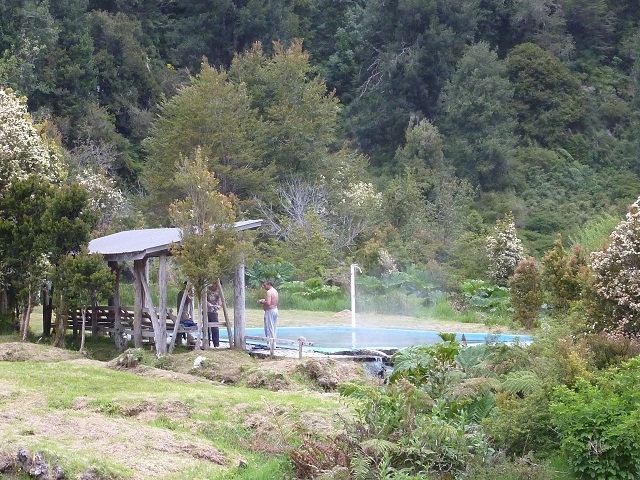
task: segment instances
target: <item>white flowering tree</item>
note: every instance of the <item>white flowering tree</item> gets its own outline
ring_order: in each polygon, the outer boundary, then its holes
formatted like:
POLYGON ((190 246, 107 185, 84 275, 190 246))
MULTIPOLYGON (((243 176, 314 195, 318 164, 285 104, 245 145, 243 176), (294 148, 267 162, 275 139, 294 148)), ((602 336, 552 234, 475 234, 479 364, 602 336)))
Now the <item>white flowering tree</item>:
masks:
POLYGON ((78 185, 62 187, 63 165, 60 159, 59 147, 40 132, 27 111, 26 99, 16 97, 12 91, 0 88, 0 294, 2 298, 0 309, 2 314, 16 314, 15 324, 24 340, 28 335, 30 314, 51 263, 55 263, 59 257, 87 242, 89 233, 94 223, 91 213, 86 207, 86 191, 78 185))
POLYGON ((0 194, 16 180, 24 180, 32 175, 46 181, 54 181, 59 179, 63 170, 60 156, 56 149, 50 147, 44 136, 39 133, 27 109, 25 98, 19 98, 10 90, 0 89, 0 194))
POLYGON ((505 284, 513 274, 518 263, 524 259, 524 249, 521 241, 517 236, 514 218, 512 212, 508 212, 502 219, 498 219, 495 226, 493 235, 488 236, 486 245, 489 262, 489 275, 492 280, 499 284, 505 284))
POLYGON ((128 208, 128 204, 126 198, 121 189, 118 188, 114 179, 109 177, 105 172, 87 167, 83 169, 76 179, 77 183, 85 187, 88 193, 90 208, 94 211, 99 213, 100 217, 98 223, 98 231, 104 232, 111 223, 115 220, 126 215, 128 208))
POLYGON ((609 244, 603 250, 591 253, 591 263, 595 276, 595 287, 598 294, 614 303, 613 311, 616 327, 623 332, 640 332, 640 197, 630 207, 625 219, 615 229, 610 235, 609 244))

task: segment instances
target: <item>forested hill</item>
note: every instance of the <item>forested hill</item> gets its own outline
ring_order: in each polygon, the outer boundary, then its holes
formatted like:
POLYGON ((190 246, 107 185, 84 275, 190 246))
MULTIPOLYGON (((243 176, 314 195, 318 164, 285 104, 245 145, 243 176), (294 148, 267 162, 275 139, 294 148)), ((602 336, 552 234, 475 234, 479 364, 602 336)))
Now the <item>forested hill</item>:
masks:
POLYGON ((540 256, 557 237, 585 241, 602 225, 611 226, 640 193, 639 105, 640 3, 629 0, 76 0, 3 0, 0 4, 0 85, 28 98, 29 111, 36 121, 45 121, 48 134, 61 140, 71 177, 89 169, 114 178, 134 210, 155 213, 147 222, 166 223, 170 174, 179 157, 200 146, 221 179, 223 194, 235 193, 247 215, 272 215, 274 235, 293 243, 274 254, 295 264, 307 262, 310 274, 316 265, 336 263, 346 256, 372 266, 385 261, 400 265, 434 263, 452 268, 468 279, 478 275, 482 262, 474 261, 495 221, 511 210, 529 253, 540 256), (291 226, 296 225, 325 246, 296 259, 303 236, 291 226), (302 216, 286 206, 303 191, 302 216))

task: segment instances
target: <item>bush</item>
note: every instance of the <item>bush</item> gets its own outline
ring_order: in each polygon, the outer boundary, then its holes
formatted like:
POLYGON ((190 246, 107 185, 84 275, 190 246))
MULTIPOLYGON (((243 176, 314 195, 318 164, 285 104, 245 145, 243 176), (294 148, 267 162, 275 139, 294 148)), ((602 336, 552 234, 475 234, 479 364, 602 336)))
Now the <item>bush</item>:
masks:
POLYGON ((482 280, 467 280, 460 285, 460 289, 462 293, 466 306, 474 308, 484 312, 501 315, 505 315, 510 311, 511 307, 509 297, 509 290, 505 287, 492 284, 482 280))
POLYGON ((511 304, 514 308, 514 320, 528 329, 534 328, 537 315, 542 305, 544 294, 541 283, 541 272, 534 258, 520 261, 516 267, 514 274, 509 280, 509 287, 511 304))
POLYGON ((640 418, 637 407, 640 401, 640 358, 636 357, 620 367, 609 370, 593 384, 581 379, 576 384, 574 389, 563 386, 557 388, 554 401, 551 405, 552 421, 560 437, 561 448, 573 470, 579 478, 595 478, 635 479, 640 477, 640 418))

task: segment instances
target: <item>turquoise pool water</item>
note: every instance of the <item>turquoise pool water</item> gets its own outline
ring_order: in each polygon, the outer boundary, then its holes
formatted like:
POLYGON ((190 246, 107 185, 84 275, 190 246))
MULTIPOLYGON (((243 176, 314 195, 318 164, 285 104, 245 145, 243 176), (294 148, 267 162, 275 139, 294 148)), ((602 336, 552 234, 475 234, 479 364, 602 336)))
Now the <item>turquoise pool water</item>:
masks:
MULTIPOLYGON (((297 340, 301 336, 305 337, 307 341, 313 342, 313 346, 303 348, 316 351, 331 352, 346 350, 367 349, 378 349, 382 350, 397 349, 420 344, 434 344, 442 341, 436 331, 407 330, 384 328, 368 328, 360 327, 353 329, 349 327, 278 327, 277 332, 277 339, 297 340)), ((488 341, 493 343, 530 342, 531 338, 527 336, 465 332, 456 332, 456 339, 460 342, 464 333, 468 345, 484 343, 488 341)), ((247 335, 264 336, 264 330, 260 328, 250 328, 245 331, 247 335)), ((283 344, 277 347, 285 347, 283 344)))

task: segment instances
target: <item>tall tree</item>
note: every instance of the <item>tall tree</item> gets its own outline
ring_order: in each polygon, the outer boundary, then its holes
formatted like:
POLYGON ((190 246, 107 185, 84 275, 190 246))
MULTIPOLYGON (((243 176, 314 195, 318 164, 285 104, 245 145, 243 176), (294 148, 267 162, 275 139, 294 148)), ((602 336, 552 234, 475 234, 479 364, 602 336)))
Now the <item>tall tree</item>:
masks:
MULTIPOLYGON (((234 227, 236 215, 231 199, 218 191, 218 180, 208 169, 209 162, 201 149, 196 149, 189 157, 182 157, 175 176, 176 182, 185 193, 184 197, 173 202, 170 209, 172 220, 182 229, 180 246, 172 249, 177 263, 183 275, 195 289, 200 298, 200 319, 207 319, 206 292, 209 286, 215 284, 222 275, 231 273, 239 261, 240 253, 247 247, 236 234, 234 227)), ((208 349, 208 329, 205 321, 199 323, 200 330, 198 338, 202 340, 201 348, 208 349)), ((159 350, 161 338, 156 337, 159 350)), ((166 338, 162 346, 166 349, 166 338)))
POLYGON ((525 142, 534 142, 545 147, 567 146, 569 139, 574 131, 580 130, 583 114, 580 84, 575 75, 554 55, 531 43, 524 43, 513 49, 506 58, 507 73, 514 89, 514 106, 517 112, 518 126, 516 133, 521 134, 525 142))
POLYGON ((481 186, 483 190, 502 189, 509 185, 509 161, 516 143, 516 138, 514 134, 515 116, 512 106, 513 88, 506 76, 506 70, 504 65, 486 43, 482 42, 468 48, 460 60, 450 81, 445 85, 441 98, 441 114, 438 118, 437 124, 445 137, 445 156, 455 166, 457 174, 473 184, 481 186))
POLYGON ((266 188, 271 178, 271 169, 264 161, 264 126, 253 108, 245 85, 232 82, 225 71, 213 68, 204 60, 201 72, 175 96, 162 105, 160 116, 151 127, 150 135, 144 142, 148 157, 143 176, 143 182, 149 193, 147 200, 148 210, 155 218, 155 223, 166 223, 169 203, 185 194, 184 187, 174 182, 174 175, 178 168, 178 162, 181 157, 188 157, 199 147, 208 162, 207 169, 220 180, 218 187, 223 194, 233 193, 244 197, 266 188))
POLYGON ((303 51, 301 40, 293 40, 288 49, 278 42, 274 44, 275 53, 271 56, 266 55, 258 42, 248 52, 235 57, 229 75, 237 84, 246 84, 252 107, 256 109, 267 127, 266 160, 275 164, 280 175, 300 174, 305 175, 316 175, 326 168, 320 161, 326 156, 329 146, 334 139, 337 126, 338 100, 314 70, 309 61, 309 54, 303 51))

